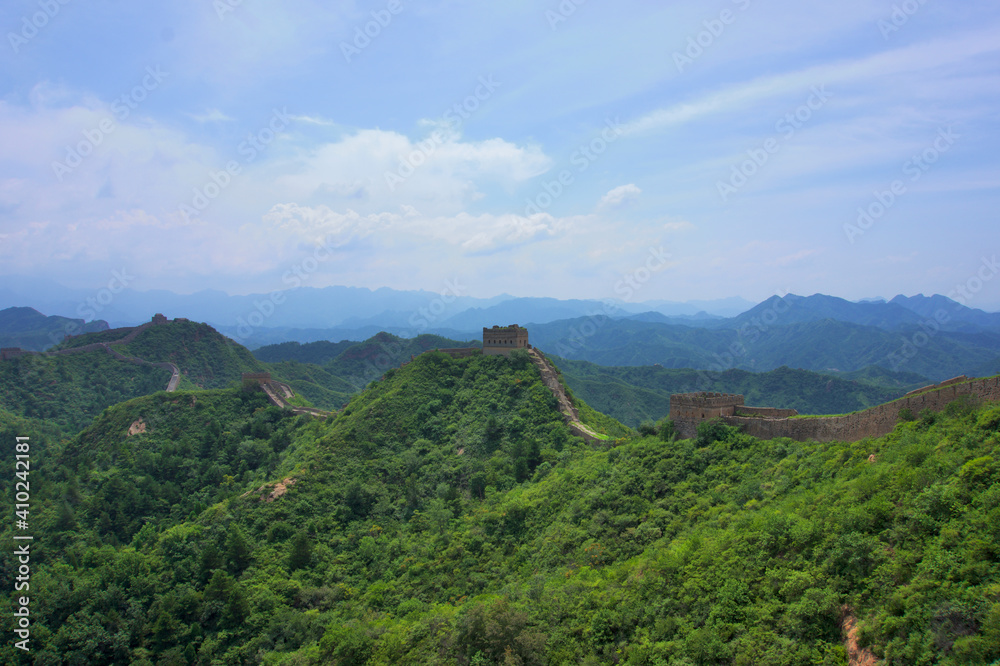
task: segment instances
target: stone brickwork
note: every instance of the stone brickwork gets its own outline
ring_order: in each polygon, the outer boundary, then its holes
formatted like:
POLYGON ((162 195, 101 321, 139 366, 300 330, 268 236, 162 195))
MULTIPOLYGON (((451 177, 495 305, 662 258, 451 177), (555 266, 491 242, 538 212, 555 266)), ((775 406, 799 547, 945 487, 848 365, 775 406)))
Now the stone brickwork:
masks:
POLYGON ((515 324, 504 327, 495 325, 491 328, 483 327, 483 355, 502 355, 509 356, 514 349, 530 349, 527 329, 515 324))
POLYGON ((799 415, 796 409, 787 409, 764 407, 738 406, 735 411, 735 416, 752 416, 764 418, 786 418, 799 415))
POLYGON ((264 385, 271 381, 271 375, 267 372, 262 372, 258 373, 242 373, 242 382, 244 387, 256 385, 264 385))
POLYGON ((937 412, 943 409, 946 405, 963 396, 970 396, 985 401, 1000 401, 1000 375, 995 377, 980 379, 957 378, 921 389, 898 400, 845 416, 800 418, 765 418, 735 415, 722 417, 725 423, 741 427, 746 433, 762 439, 786 437, 799 441, 852 441, 883 436, 891 432, 899 421, 900 410, 907 409, 915 416, 926 409, 937 412))
POLYGON ((670 398, 670 417, 674 422, 675 427, 681 437, 695 437, 697 425, 703 421, 721 417, 732 416, 736 413, 736 409, 743 407, 744 399, 743 395, 705 392, 684 394, 673 394, 670 398))

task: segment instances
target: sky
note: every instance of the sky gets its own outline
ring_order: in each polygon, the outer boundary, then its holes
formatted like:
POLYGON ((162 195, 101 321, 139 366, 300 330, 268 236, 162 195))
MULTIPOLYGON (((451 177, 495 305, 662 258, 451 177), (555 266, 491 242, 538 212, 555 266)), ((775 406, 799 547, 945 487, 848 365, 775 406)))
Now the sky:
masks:
POLYGON ((173 0, 169 3, 104 0, 6 0, 0 11, 0 273, 94 289, 114 284, 187 293, 212 289, 241 294, 335 285, 444 292, 459 284, 465 295, 684 301, 738 296, 757 302, 779 293, 828 294, 850 299, 958 292, 969 307, 1000 311, 1000 159, 1000 6, 994 0, 692 1, 509 0, 495 3, 330 0, 173 0))

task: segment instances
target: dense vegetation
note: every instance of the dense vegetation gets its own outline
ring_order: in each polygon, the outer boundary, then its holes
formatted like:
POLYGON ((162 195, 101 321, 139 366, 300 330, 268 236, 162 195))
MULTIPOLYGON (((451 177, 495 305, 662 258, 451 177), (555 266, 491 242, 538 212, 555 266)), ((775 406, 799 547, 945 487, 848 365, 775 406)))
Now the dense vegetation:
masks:
POLYGON ((224 388, 239 380, 242 373, 266 371, 265 365, 260 362, 244 347, 217 332, 209 325, 184 320, 174 321, 167 325, 152 326, 144 330, 132 341, 126 345, 115 345, 114 349, 127 356, 132 356, 153 362, 172 362, 181 369, 183 380, 182 387, 199 388, 224 388))
POLYGON ((320 341, 302 344, 293 341, 263 346, 253 350, 253 354, 258 360, 269 363, 276 363, 284 361, 293 361, 321 365, 325 365, 337 357, 346 350, 359 343, 349 340, 343 340, 336 343, 329 341, 320 341))
MULTIPOLYGON (((861 619, 860 641, 891 664, 988 664, 1000 657, 1000 467, 995 459, 1000 433, 1000 406, 953 403, 943 415, 921 414, 881 440, 825 444, 756 440, 718 423, 706 422, 695 439, 676 441, 665 422, 658 431, 592 448, 571 436, 527 356, 454 358, 432 352, 375 382, 330 420, 291 417, 265 405, 257 394, 233 390, 153 395, 112 408, 70 443, 45 456, 32 476, 39 512, 33 518, 33 663, 505 664, 844 664, 840 619, 851 612, 861 619), (125 434, 140 417, 146 433, 125 434)), ((9 641, 0 651, 4 663, 27 663, 9 641)), ((5 558, 0 583, 12 590, 12 565, 5 558)))
MULTIPOLYGON (((599 366, 583 361, 573 361, 556 358, 566 383, 590 405, 630 426, 637 427, 642 421, 659 419, 668 414, 670 394, 698 391, 707 391, 743 394, 747 405, 797 409, 802 414, 831 414, 851 412, 886 402, 899 397, 909 390, 925 385, 927 381, 917 377, 915 383, 898 387, 849 380, 804 370, 795 370, 784 367, 764 373, 754 373, 742 370, 715 372, 645 366, 637 367, 617 367, 599 366)), ((886 381, 891 378, 879 376, 879 381, 886 381)))
POLYGON ((41 419, 58 428, 68 436, 76 433, 107 407, 132 398, 164 390, 171 376, 170 370, 118 361, 102 350, 58 356, 25 355, 0 363, 0 404, 10 412, 34 419, 41 419))

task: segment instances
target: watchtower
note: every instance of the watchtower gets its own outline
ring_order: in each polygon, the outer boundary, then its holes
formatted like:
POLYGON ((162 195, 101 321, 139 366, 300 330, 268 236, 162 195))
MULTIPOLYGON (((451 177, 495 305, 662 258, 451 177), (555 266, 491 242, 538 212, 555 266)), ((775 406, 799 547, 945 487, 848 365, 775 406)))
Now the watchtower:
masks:
POLYGON ((503 327, 495 325, 491 328, 483 327, 483 355, 503 355, 508 356, 516 349, 530 349, 528 330, 515 324, 503 327))
POLYGON ((693 437, 696 433, 698 424, 706 420, 719 417, 734 416, 738 408, 744 406, 744 395, 707 392, 673 394, 670 398, 670 417, 674 422, 680 437, 693 437))

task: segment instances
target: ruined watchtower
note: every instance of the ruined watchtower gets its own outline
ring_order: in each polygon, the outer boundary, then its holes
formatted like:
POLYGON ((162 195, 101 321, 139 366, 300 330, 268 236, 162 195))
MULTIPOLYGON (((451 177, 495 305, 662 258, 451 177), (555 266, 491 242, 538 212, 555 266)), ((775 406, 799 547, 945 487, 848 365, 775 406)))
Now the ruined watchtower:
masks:
POLYGON ((491 328, 483 327, 483 355, 502 355, 509 356, 514 349, 531 349, 528 340, 528 330, 515 324, 504 327, 495 325, 491 328))
POLYGON ((670 398, 670 417, 673 421, 680 437, 694 437, 697 433, 697 425, 703 421, 718 417, 734 416, 738 408, 744 406, 744 395, 707 392, 697 392, 699 393, 673 394, 670 398))

